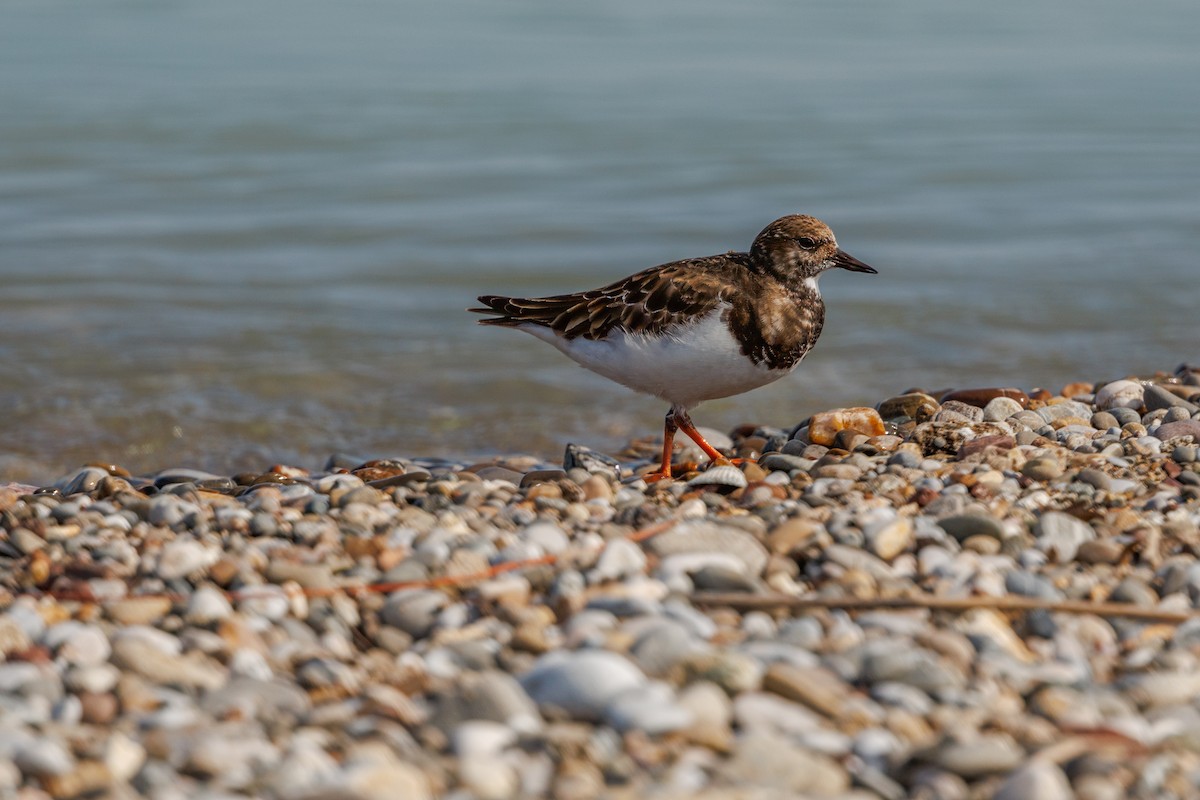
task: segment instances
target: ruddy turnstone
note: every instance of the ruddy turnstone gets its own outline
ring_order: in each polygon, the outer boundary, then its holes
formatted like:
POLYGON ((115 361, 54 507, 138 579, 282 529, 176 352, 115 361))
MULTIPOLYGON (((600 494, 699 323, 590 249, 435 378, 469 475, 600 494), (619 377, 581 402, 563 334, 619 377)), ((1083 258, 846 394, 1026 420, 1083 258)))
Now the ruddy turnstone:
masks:
POLYGON ((688 411, 703 401, 739 394, 776 381, 791 372, 818 340, 824 321, 824 304, 816 282, 824 271, 835 267, 872 274, 878 271, 841 250, 829 226, 812 216, 788 215, 770 223, 754 240, 749 251, 676 261, 647 269, 599 289, 535 299, 488 295, 477 298, 485 307, 469 311, 496 315, 479 323, 517 328, 548 342, 582 366, 626 386, 668 402, 660 470, 645 477, 652 480, 671 477, 672 440, 678 430, 690 437, 715 464, 729 462, 696 431, 688 411))

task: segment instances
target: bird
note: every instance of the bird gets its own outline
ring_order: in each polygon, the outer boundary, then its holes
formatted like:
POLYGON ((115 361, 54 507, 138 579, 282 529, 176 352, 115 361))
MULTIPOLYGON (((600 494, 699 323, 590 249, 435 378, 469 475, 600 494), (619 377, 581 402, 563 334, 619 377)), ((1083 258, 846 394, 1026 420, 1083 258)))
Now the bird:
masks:
POLYGON ((710 466, 731 463, 697 431, 689 412, 703 401, 737 395, 771 383, 789 374, 815 345, 824 327, 825 309, 817 279, 832 267, 877 275, 877 270, 842 250, 829 226, 813 216, 793 214, 772 221, 755 237, 748 251, 686 259, 654 266, 597 289, 544 297, 479 296, 480 307, 467 310, 489 316, 479 324, 515 328, 550 344, 582 366, 620 384, 668 402, 659 468, 643 476, 648 482, 672 478, 672 453, 675 434, 680 431, 693 440, 710 460, 710 466))

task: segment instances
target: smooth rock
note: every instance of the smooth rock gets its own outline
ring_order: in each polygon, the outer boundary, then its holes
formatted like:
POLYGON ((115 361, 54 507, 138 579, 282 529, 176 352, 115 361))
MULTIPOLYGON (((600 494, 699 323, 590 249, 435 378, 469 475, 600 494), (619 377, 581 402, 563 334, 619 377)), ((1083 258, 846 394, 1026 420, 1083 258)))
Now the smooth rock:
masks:
POLYGON ((1099 410, 1106 411, 1116 408, 1138 409, 1143 405, 1144 389, 1142 385, 1134 381, 1120 380, 1106 384, 1097 391, 1095 397, 1095 405, 1099 410))
POLYGON ((755 536, 733 527, 718 525, 702 519, 678 524, 671 529, 649 540, 646 545, 647 549, 657 557, 662 558, 681 553, 706 552, 716 552, 734 556, 746 565, 746 575, 761 575, 769 557, 768 552, 755 536))
POLYGON ((737 749, 732 758, 721 766, 720 773, 727 779, 739 784, 775 790, 790 796, 808 796, 837 797, 848 790, 850 779, 844 768, 830 757, 814 753, 786 738, 762 733, 750 733, 739 737, 737 749))
POLYGON ((535 703, 516 679, 504 672, 489 669, 462 674, 453 685, 434 697, 431 723, 445 732, 452 731, 464 721, 481 720, 497 722, 521 733, 533 733, 542 728, 542 720, 535 703))
POLYGON ((1075 796, 1070 783, 1061 769, 1055 763, 1035 758, 1008 776, 993 796, 995 800, 1073 800, 1075 796))
POLYGON ((964 514, 944 517, 936 522, 945 532, 961 542, 974 536, 986 536, 1000 540, 1005 539, 1005 529, 1001 522, 992 517, 979 514, 964 514))
POLYGON ((611 702, 624 692, 644 686, 647 678, 632 662, 617 654, 600 650, 579 651, 555 651, 539 658, 531 670, 520 677, 521 686, 538 705, 557 708, 580 720, 597 721, 603 718, 611 702))
POLYGON ((957 742, 951 741, 943 742, 932 754, 931 761, 950 772, 968 779, 978 778, 987 775, 1007 772, 1019 766, 1026 758, 1025 750, 1007 733, 981 734, 972 740, 957 742))
POLYGON ((169 597, 155 595, 126 597, 106 603, 104 609, 107 616, 116 623, 122 625, 146 625, 158 622, 172 610, 173 602, 169 597))
POLYGON ((1193 414, 1200 410, 1199 406, 1182 398, 1162 387, 1152 383, 1144 385, 1144 402, 1148 413, 1159 409, 1182 408, 1193 414))
POLYGON ((1025 462, 1021 469, 1022 474, 1034 480, 1043 481, 1051 481, 1063 476, 1064 470, 1060 463, 1052 457, 1046 456, 1032 458, 1025 462))
POLYGON ((1091 526, 1071 515, 1055 511, 1047 511, 1042 514, 1035 525, 1033 533, 1037 537, 1038 547, 1060 563, 1065 563, 1074 560, 1080 545, 1095 538, 1095 532, 1091 526))
POLYGON ((67 621, 50 628, 43 639, 44 643, 56 651, 56 656, 67 664, 75 666, 91 666, 106 663, 112 651, 108 638, 100 628, 73 621, 67 621))
POLYGON ((209 548, 195 540, 180 538, 165 544, 158 560, 157 575, 164 580, 176 580, 204 570, 213 565, 220 557, 220 551, 209 548))
POLYGON ((170 654, 139 638, 119 637, 113 644, 113 660, 116 665, 139 675, 154 683, 170 686, 179 686, 190 689, 215 689, 226 681, 224 671, 217 665, 209 662, 170 654))
POLYGON ((628 576, 642 574, 646 568, 647 560, 644 551, 635 543, 627 539, 621 538, 609 541, 593 569, 588 573, 589 581, 593 583, 622 579, 628 576))
POLYGON ((1003 396, 998 396, 989 401, 984 407, 983 417, 984 421, 996 422, 1003 421, 1020 412, 1027 407, 1011 397, 1003 396))
POLYGON ((422 589, 410 589, 396 592, 390 595, 380 611, 380 619, 386 624, 399 628, 415 638, 423 638, 429 634, 437 622, 438 614, 448 605, 449 600, 445 594, 439 591, 422 589))
POLYGON ((189 598, 184 616, 185 620, 194 625, 208 625, 225 619, 233 614, 233 608, 226 594, 222 591, 210 585, 205 585, 198 588, 189 598))
POLYGON ((914 541, 914 529, 910 519, 902 517, 897 517, 892 519, 882 520, 867 527, 864 532, 868 548, 873 554, 886 561, 890 561, 910 548, 914 541))
POLYGON ((622 732, 637 730, 652 736, 657 736, 684 729, 693 723, 692 713, 677 703, 672 687, 665 683, 655 681, 620 693, 608 703, 605 712, 605 721, 615 729, 622 732))

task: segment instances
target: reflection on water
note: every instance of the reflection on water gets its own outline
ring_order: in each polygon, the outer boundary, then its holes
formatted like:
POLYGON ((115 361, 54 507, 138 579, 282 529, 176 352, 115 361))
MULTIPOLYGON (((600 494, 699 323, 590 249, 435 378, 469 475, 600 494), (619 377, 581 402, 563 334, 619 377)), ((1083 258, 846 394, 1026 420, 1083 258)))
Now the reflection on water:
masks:
POLYGON ((661 261, 744 248, 764 223, 787 212, 815 213, 831 223, 845 249, 881 269, 870 281, 832 274, 822 282, 830 312, 823 341, 793 377, 760 391, 701 407, 696 420, 723 429, 747 420, 787 426, 826 406, 868 403, 905 388, 1097 380, 1197 360, 1196 210, 1200 204, 1200 58, 1192 41, 1200 7, 1179 1, 1146 16, 1115 2, 979 7, 940 2, 846 5, 604 2, 549 8, 541 4, 254 4, 151 5, 111 0, 88 4, 10 3, 0 48, 0 108, 0 476, 43 476, 98 457, 143 470, 184 463, 227 471, 282 460, 317 466, 328 453, 479 454, 518 450, 554 456, 568 439, 608 448, 658 428, 662 405, 592 376, 528 335, 480 328, 464 310, 480 292, 541 293, 590 288, 661 261))

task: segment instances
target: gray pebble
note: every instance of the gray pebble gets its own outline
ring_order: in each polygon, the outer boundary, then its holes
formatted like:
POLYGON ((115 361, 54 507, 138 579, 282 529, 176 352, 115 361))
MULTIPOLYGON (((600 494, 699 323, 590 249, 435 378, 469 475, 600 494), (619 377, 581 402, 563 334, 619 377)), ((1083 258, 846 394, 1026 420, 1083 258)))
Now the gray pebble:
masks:
POLYGON ((678 704, 671 686, 662 682, 654 682, 619 693, 605 708, 605 722, 620 732, 637 730, 653 736, 659 736, 686 728, 694 722, 692 713, 678 704))
POLYGON ((1095 532, 1090 525, 1070 515, 1055 511, 1047 511, 1038 520, 1034 527, 1033 533, 1037 537, 1038 547, 1060 563, 1073 561, 1081 543, 1095 539, 1095 532))
POLYGON ((578 720, 595 721, 603 719, 611 702, 625 692, 646 685, 646 677, 634 664, 621 656, 607 651, 586 650, 577 652, 559 651, 542 656, 529 672, 520 677, 521 686, 538 705, 560 709, 578 720))
POLYGON ((1002 540, 1005 536, 1005 530, 1001 522, 992 517, 978 514, 964 514, 944 517, 936 522, 945 532, 961 542, 973 536, 986 536, 1002 540))
POLYGON ((396 592, 390 595, 380 611, 380 619, 386 624, 396 627, 415 638, 426 637, 432 630, 437 621, 437 616, 448 603, 448 597, 443 593, 435 590, 417 589, 410 589, 396 592))
POLYGON ((1004 584, 1007 591, 1012 594, 1054 601, 1063 600, 1062 593, 1043 577, 1019 570, 1015 570, 1006 574, 1004 584))

